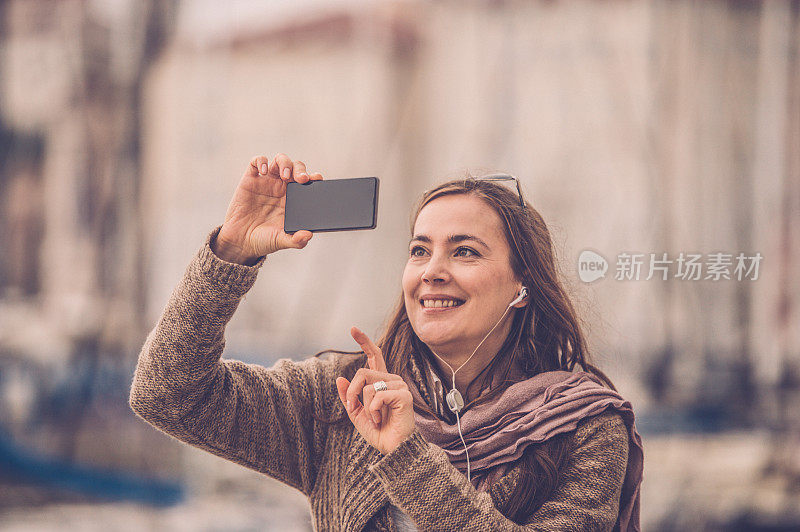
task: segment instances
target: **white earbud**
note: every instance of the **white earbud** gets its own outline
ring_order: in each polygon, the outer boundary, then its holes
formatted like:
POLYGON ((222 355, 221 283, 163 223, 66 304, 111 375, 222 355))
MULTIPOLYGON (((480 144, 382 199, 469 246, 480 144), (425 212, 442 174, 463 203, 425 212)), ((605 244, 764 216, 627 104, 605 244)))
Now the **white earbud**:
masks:
POLYGON ((524 286, 520 289, 518 297, 512 301, 509 305, 509 307, 510 307, 522 301, 527 295, 527 288, 524 286))

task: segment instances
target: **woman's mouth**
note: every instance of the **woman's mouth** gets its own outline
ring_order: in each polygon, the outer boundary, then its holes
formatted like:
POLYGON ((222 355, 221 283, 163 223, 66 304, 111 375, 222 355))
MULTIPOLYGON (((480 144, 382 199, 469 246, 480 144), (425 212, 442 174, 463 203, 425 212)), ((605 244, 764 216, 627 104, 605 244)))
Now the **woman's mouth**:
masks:
POLYGON ((420 299, 420 303, 425 313, 432 313, 441 312, 457 308, 464 304, 465 300, 455 299, 420 299))

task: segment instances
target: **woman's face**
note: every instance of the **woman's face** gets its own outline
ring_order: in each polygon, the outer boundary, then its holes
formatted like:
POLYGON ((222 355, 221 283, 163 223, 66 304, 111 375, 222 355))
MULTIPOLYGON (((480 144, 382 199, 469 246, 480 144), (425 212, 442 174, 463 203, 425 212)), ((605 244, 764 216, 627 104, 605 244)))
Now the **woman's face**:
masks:
MULTIPOLYGON (((458 194, 437 198, 423 208, 416 220, 409 248, 409 258, 404 271, 402 283, 406 310, 412 326, 419 338, 438 354, 452 363, 461 363, 469 357, 484 337, 500 319, 510 302, 515 299, 522 284, 516 280, 510 264, 510 250, 502 229, 502 222, 498 214, 482 200, 472 195, 458 194)), ((509 311, 504 321, 483 344, 480 353, 494 355, 509 331, 513 311, 509 311)), ((515 306, 524 306, 524 302, 515 306)))

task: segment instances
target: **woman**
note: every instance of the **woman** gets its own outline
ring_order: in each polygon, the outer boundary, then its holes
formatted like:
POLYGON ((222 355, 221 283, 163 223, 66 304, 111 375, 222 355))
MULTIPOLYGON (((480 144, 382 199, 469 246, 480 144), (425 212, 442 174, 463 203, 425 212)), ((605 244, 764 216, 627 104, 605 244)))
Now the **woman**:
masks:
POLYGON ((363 350, 353 353, 326 351, 303 361, 280 360, 271 368, 222 359, 224 328, 270 254, 286 248, 304 248, 313 235, 307 230, 288 235, 283 229, 286 182, 323 179, 319 173, 309 173, 304 163, 280 154, 274 158, 254 157, 239 183, 222 226, 213 231, 187 269, 140 354, 130 396, 130 406, 142 418, 177 439, 273 477, 307 494, 317 530, 638 530, 642 451, 630 405, 614 391, 609 379, 586 361, 585 343, 571 305, 557 278, 549 233, 540 215, 517 194, 491 181, 471 178, 444 184, 424 194, 415 215, 400 301, 378 346, 354 326, 350 333, 363 350))

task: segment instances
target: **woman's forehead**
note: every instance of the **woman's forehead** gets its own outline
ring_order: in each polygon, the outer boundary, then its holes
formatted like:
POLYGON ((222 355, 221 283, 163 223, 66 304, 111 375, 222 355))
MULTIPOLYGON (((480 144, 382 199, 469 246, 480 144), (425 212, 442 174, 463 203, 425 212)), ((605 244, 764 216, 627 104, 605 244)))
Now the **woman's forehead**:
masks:
POLYGON ((421 210, 414 225, 414 237, 423 234, 431 238, 444 237, 454 234, 472 234, 485 239, 504 239, 500 217, 485 201, 473 195, 460 194, 440 197, 432 201, 421 210))

